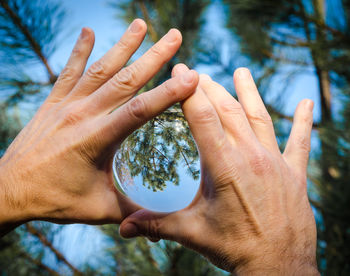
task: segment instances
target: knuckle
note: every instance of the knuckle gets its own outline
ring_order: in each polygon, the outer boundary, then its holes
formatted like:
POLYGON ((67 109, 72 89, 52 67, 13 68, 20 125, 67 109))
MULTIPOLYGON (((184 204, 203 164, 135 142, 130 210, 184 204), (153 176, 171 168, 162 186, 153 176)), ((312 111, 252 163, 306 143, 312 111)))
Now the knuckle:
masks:
POLYGON ((74 47, 71 53, 71 56, 74 57, 81 57, 83 55, 83 51, 82 51, 81 47, 77 46, 75 47, 74 47))
POLYGON ((155 45, 151 48, 150 52, 151 50, 152 55, 156 58, 163 58, 163 52, 161 48, 161 47, 155 45))
POLYGON ((108 78, 109 77, 108 70, 106 63, 100 60, 98 60, 90 66, 86 73, 88 77, 99 80, 104 80, 108 78))
POLYGON ((61 72, 57 81, 58 82, 68 82, 73 80, 77 77, 77 73, 75 69, 75 68, 71 67, 73 66, 67 65, 61 72))
POLYGON ((307 137, 303 135, 301 135, 297 137, 295 141, 297 147, 298 147, 303 150, 307 152, 310 152, 311 148, 311 146, 310 139, 307 137))
POLYGON ((216 121, 216 117, 217 115, 213 107, 209 105, 203 105, 195 112, 193 116, 195 121, 200 123, 207 122, 207 123, 214 122, 216 121))
POLYGON ((130 46, 129 43, 128 43, 124 40, 122 39, 118 41, 117 46, 118 48, 124 52, 124 51, 128 51, 130 50, 130 46))
POLYGON ((306 126, 311 127, 313 123, 313 119, 312 116, 308 115, 309 114, 304 114, 301 118, 301 122, 306 125, 306 126))
POLYGON ((145 102, 143 98, 139 96, 130 101, 131 102, 127 105, 128 107, 128 113, 133 117, 138 119, 145 120, 147 117, 147 108, 145 102))
POLYGON ((169 97, 171 99, 179 98, 178 97, 177 89, 169 84, 168 80, 166 83, 165 81, 163 86, 164 88, 164 92, 168 98, 169 97))
POLYGON ((243 110, 241 104, 237 102, 232 102, 222 101, 224 102, 220 102, 219 105, 220 108, 223 112, 228 114, 229 115, 241 115, 243 114, 243 110))
POLYGON ((130 66, 124 68, 115 75, 112 80, 112 84, 116 87, 121 88, 121 87, 125 89, 133 89, 137 87, 136 78, 137 80, 136 75, 137 75, 134 68, 130 66))
POLYGON ((250 122, 255 124, 266 125, 272 124, 272 120, 269 114, 264 110, 259 109, 252 113, 247 113, 247 117, 250 122))
POLYGON ((270 157, 264 150, 259 149, 254 153, 250 161, 250 165, 252 170, 255 175, 259 176, 271 173, 272 169, 272 161, 270 157))
POLYGON ((78 122, 82 120, 83 116, 80 108, 76 108, 78 107, 76 105, 72 105, 65 108, 63 116, 63 121, 64 125, 74 125, 78 122))

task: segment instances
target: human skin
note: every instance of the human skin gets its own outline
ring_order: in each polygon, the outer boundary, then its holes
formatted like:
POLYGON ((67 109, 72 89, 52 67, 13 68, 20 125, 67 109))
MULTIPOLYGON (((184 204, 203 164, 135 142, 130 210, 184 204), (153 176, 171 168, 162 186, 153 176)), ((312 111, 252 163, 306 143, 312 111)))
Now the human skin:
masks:
MULTIPOLYGON (((313 101, 304 99, 297 107, 290 136, 283 154, 279 150, 271 119, 259 95, 250 72, 245 67, 235 70, 234 82, 239 101, 235 100, 225 89, 206 75, 200 75, 199 85, 195 93, 183 102, 182 107, 199 150, 201 165, 201 187, 194 201, 185 209, 171 213, 156 213, 143 209, 137 211, 125 219, 120 226, 121 235, 128 238, 140 235, 155 241, 162 239, 174 240, 204 255, 214 264, 221 268, 239 275, 319 275, 316 263, 316 229, 315 220, 307 197, 307 180, 306 173, 310 148, 310 137, 312 126, 312 117, 313 101)), ((178 65, 173 69, 174 75, 184 73, 187 69, 185 65, 178 65)))
POLYGON ((119 223, 128 215, 140 208, 115 189, 112 171, 112 158, 116 149, 124 139, 136 129, 175 103, 184 99, 193 93, 198 83, 198 75, 193 70, 172 78, 156 88, 134 97, 138 90, 146 84, 176 52, 180 46, 182 38, 179 31, 172 29, 140 58, 127 67, 123 67, 142 42, 146 33, 146 23, 137 18, 130 26, 119 41, 99 60, 84 73, 85 66, 94 44, 94 34, 91 29, 83 28, 65 68, 60 75, 50 94, 28 125, 22 130, 0 160, 0 236, 5 234, 20 224, 32 220, 43 220, 59 223, 86 223, 90 224, 119 223))

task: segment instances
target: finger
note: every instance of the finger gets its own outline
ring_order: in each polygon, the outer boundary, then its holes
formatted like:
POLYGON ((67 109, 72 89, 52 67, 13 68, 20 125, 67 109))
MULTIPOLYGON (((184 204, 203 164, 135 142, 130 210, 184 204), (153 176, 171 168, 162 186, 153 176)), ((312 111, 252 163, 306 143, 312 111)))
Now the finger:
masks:
POLYGON ((180 242, 188 238, 190 232, 189 223, 185 223, 188 218, 187 212, 181 211, 170 213, 158 213, 143 209, 136 212, 131 215, 124 220, 121 224, 119 230, 120 235, 125 238, 132 238, 138 236, 144 236, 154 241, 158 241, 160 239, 174 240, 180 242))
POLYGON ((79 81, 72 92, 72 96, 76 96, 89 95, 106 82, 122 68, 138 48, 143 40, 146 33, 147 26, 143 20, 139 19, 135 19, 123 35, 119 42, 114 45, 103 57, 89 67, 86 72, 79 81))
POLYGON ((306 177, 306 173, 309 156, 311 135, 313 120, 313 101, 309 100, 304 100, 299 103, 295 112, 291 133, 289 138, 283 155, 292 168, 295 168, 300 175, 306 177))
POLYGON ((115 143, 115 141, 121 141, 133 132, 133 131, 141 126, 151 119, 155 117, 172 105, 190 96, 194 91, 198 83, 198 75, 193 69, 180 76, 171 79, 165 82, 161 85, 148 92, 142 93, 115 111, 108 115, 107 120, 103 120, 107 125, 107 129, 103 138, 107 139, 106 143, 115 143))
POLYGON ((173 77, 178 76, 176 75, 182 74, 189 70, 189 68, 184 64, 180 63, 180 64, 175 65, 172 70, 171 75, 173 77))
POLYGON ((94 103, 99 102, 96 111, 105 111, 108 113, 126 102, 158 72, 167 61, 169 61, 179 48, 181 43, 181 34, 177 29, 172 29, 158 42, 152 47, 141 57, 129 66, 125 67, 93 94, 90 100, 94 103))
POLYGON ((270 116, 266 109, 264 104, 260 96, 250 72, 247 68, 238 68, 234 74, 234 82, 237 94, 239 101, 243 108, 247 117, 251 127, 259 141, 264 147, 272 152, 276 152, 280 153, 275 134, 272 121, 270 116))
POLYGON ((246 117, 244 111, 241 106, 239 102, 231 95, 227 92, 225 88, 213 81, 211 79, 208 75, 204 75, 200 74, 200 81, 199 85, 203 90, 214 107, 219 116, 221 123, 227 134, 230 140, 233 145, 241 144, 249 145, 250 147, 255 144, 257 141, 246 117))
POLYGON ((208 167, 215 169, 219 164, 216 160, 222 158, 223 150, 227 145, 227 140, 218 115, 215 109, 201 88, 198 86, 195 93, 188 98, 182 103, 182 107, 185 117, 188 122, 190 129, 198 148, 200 155, 201 163, 204 164, 208 167))
POLYGON ((78 81, 83 73, 85 69, 86 64, 89 57, 93 48, 94 42, 94 33, 91 29, 87 28, 83 28, 79 37, 73 49, 69 59, 65 67, 60 74, 55 84, 49 97, 49 100, 56 101, 62 98, 67 95, 78 81))

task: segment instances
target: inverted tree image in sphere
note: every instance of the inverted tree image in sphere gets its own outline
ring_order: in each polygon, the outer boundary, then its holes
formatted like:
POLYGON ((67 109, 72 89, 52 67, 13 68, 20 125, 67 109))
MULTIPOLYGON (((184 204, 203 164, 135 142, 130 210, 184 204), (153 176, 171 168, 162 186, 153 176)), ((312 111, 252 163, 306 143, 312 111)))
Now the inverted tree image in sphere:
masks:
POLYGON ((187 125, 185 121, 179 119, 169 120, 169 116, 165 119, 160 116, 147 124, 142 128, 136 131, 123 142, 115 154, 113 160, 113 172, 117 189, 126 195, 136 203, 143 207, 154 211, 169 212, 179 210, 184 208, 190 204, 194 198, 198 190, 200 182, 199 180, 200 168, 197 149, 187 125))

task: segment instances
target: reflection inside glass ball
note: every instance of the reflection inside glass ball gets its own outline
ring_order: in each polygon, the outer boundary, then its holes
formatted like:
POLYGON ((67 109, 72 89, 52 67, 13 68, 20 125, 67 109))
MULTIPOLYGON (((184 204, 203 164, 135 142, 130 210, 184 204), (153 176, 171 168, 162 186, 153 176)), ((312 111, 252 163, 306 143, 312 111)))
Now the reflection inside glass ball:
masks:
POLYGON ((199 186, 200 169, 197 149, 186 122, 181 113, 174 109, 168 110, 163 114, 154 119, 136 131, 125 140, 115 154, 113 162, 113 170, 117 188, 138 204, 145 208, 155 211, 168 212, 182 209, 189 205, 197 193, 199 186))

